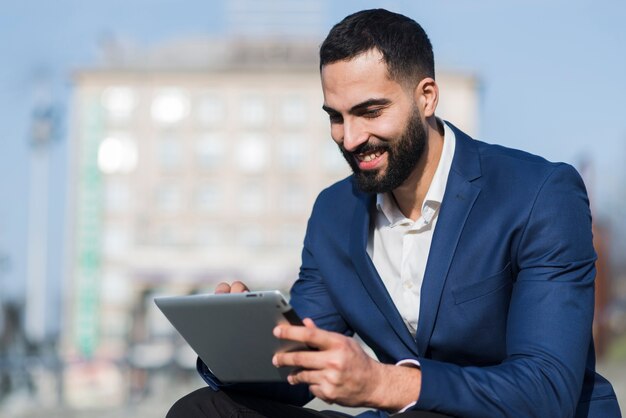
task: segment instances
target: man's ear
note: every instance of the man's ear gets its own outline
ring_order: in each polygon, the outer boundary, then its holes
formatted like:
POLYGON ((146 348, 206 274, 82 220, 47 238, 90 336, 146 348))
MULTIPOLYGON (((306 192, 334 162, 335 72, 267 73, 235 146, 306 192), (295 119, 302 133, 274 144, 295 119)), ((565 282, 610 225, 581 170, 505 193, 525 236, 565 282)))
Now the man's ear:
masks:
POLYGON ((420 111, 424 118, 428 118, 434 116, 439 97, 439 88, 434 78, 426 77, 419 82, 414 91, 414 99, 420 110, 420 111))

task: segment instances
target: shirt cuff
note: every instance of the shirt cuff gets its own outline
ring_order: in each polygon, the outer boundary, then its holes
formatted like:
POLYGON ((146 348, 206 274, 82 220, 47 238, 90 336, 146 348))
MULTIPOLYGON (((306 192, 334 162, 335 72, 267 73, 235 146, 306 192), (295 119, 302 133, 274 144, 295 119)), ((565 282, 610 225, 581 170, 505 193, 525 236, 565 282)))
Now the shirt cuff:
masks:
MULTIPOLYGON (((421 368, 420 362, 418 360, 414 359, 404 359, 399 361, 394 365, 399 366, 408 367, 421 368)), ((409 409, 416 405, 417 401, 418 400, 415 400, 402 408, 398 411, 390 415, 393 415, 391 416, 405 412, 409 409)))
POLYGON ((416 359, 404 359, 399 361, 394 365, 399 366, 403 366, 410 367, 414 366, 416 368, 421 368, 421 366, 420 362, 416 359))

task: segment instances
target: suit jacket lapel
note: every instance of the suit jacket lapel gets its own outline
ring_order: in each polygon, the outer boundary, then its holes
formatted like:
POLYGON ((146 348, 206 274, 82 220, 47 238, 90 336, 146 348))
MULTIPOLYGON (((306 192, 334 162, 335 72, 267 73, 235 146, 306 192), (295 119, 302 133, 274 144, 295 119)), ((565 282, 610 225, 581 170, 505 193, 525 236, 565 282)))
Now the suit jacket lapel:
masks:
POLYGON ((420 312, 416 337, 417 345, 420 356, 425 356, 437 316, 442 293, 447 276, 459 239, 467 218, 474 203, 480 192, 480 188, 470 182, 481 176, 480 160, 475 144, 472 139, 453 126, 448 123, 455 133, 456 139, 456 149, 437 223, 431 246, 421 291, 420 312))
POLYGON ((370 220, 370 210, 374 201, 372 195, 361 195, 357 203, 352 221, 350 237, 350 253, 353 264, 361 281, 372 299, 378 308, 383 314, 398 337, 405 345, 410 352, 417 355, 415 342, 409 332, 393 302, 386 288, 367 253, 367 248, 370 220))

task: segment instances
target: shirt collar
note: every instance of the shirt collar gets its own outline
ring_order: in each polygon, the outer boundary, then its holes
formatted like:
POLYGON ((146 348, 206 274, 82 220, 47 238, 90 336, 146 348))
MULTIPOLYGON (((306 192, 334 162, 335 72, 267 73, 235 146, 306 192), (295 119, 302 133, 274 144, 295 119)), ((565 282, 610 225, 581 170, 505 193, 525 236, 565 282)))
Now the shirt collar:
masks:
MULTIPOLYGON (((444 127, 444 139, 442 151, 439 162, 432 181, 424 200, 421 211, 422 217, 427 224, 433 220, 443 199, 448 178, 454 156, 456 139, 455 134, 446 123, 437 118, 438 123, 442 123, 444 127)), ((395 199, 391 193, 378 193, 376 197, 376 209, 385 216, 392 227, 404 221, 412 221, 404 216, 397 206, 395 199)))

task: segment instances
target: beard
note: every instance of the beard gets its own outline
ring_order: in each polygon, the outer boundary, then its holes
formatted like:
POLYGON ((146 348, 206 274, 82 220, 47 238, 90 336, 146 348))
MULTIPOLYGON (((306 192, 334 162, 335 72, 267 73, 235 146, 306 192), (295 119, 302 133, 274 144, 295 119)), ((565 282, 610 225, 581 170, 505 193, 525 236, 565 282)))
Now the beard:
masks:
POLYGON ((339 145, 341 152, 353 171, 357 186, 362 191, 368 193, 384 193, 391 192, 402 184, 410 175, 423 154, 427 137, 426 129, 421 121, 419 109, 415 106, 403 134, 398 138, 388 138, 381 141, 369 141, 362 144, 353 152, 346 151, 343 146, 339 145), (364 171, 359 168, 355 154, 370 154, 379 151, 387 152, 387 169, 370 170, 364 171))

